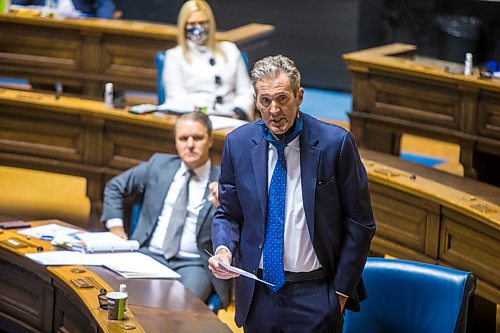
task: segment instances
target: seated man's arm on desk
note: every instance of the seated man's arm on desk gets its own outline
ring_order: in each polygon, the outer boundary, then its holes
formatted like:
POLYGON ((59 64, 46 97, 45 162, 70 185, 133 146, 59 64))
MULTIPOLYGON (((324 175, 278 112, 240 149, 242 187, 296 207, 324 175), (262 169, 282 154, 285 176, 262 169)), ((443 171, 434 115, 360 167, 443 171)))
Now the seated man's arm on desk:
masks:
POLYGON ((100 220, 105 223, 107 229, 118 236, 126 239, 128 238, 123 226, 124 212, 124 199, 134 195, 142 195, 145 191, 149 169, 150 162, 155 157, 153 156, 149 162, 141 163, 134 167, 111 179, 106 185, 104 190, 103 213, 100 220))

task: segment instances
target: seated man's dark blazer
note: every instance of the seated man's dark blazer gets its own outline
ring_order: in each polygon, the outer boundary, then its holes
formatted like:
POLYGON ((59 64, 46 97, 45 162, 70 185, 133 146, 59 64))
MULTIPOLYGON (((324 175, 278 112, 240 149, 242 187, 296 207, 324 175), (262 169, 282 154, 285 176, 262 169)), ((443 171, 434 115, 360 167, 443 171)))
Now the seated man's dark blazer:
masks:
MULTIPOLYGON (((75 9, 80 11, 85 14, 90 16, 94 16, 102 18, 113 18, 115 10, 115 5, 113 0, 72 0, 75 9)), ((34 5, 41 6, 45 5, 45 0, 12 0, 12 4, 21 5, 34 5)))
MULTIPOLYGON (((177 155, 163 154, 154 154, 149 161, 140 164, 115 177, 105 185, 103 212, 101 219, 104 222, 112 218, 119 218, 124 219, 124 208, 123 197, 139 195, 143 197, 142 208, 138 222, 130 238, 138 241, 141 247, 147 246, 154 231, 166 197, 173 179, 181 164, 181 160, 177 155)), ((198 250, 203 264, 215 290, 221 298, 224 308, 228 307, 230 300, 231 281, 223 280, 215 278, 208 268, 208 255, 205 250, 212 251, 211 230, 211 223, 216 209, 208 198, 209 194, 208 185, 204 197, 206 201, 200 211, 197 222, 197 233, 196 238, 198 250)), ((220 168, 212 165, 209 178, 209 183, 218 180, 220 168)))

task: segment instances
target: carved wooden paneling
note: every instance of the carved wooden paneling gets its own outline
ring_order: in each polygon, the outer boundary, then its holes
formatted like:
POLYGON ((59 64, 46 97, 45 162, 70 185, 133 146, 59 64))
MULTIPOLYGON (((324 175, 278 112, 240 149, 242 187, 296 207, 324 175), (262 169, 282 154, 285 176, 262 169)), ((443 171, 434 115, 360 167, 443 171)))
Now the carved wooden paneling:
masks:
POLYGON ((30 327, 30 330, 45 332, 50 332, 52 325, 52 317, 47 315, 47 311, 51 309, 53 298, 53 291, 52 287, 38 277, 18 266, 0 259, 0 317, 9 317, 15 319, 12 321, 21 323, 24 328, 30 327))
POLYGON ((500 140, 500 96, 497 94, 484 91, 482 94, 478 104, 478 112, 477 119, 478 123, 477 130, 478 134, 482 135, 488 138, 500 140))
POLYGON ((493 300, 498 304, 500 303, 500 294, 498 291, 500 288, 500 259, 499 254, 500 234, 497 228, 489 227, 485 224, 473 223, 471 219, 448 209, 443 209, 439 253, 439 259, 455 267, 473 272, 482 280, 493 286, 497 290, 495 294, 497 299, 493 300))
POLYGON ((76 302, 60 290, 57 290, 55 295, 54 314, 54 331, 64 333, 98 333, 98 327, 94 320, 90 316, 86 314, 87 310, 83 308, 80 302, 76 302))
POLYGON ((0 45, 0 59, 2 64, 17 65, 21 65, 29 62, 31 67, 48 68, 53 68, 55 65, 58 70, 77 70, 81 60, 80 52, 81 44, 78 31, 70 30, 64 30, 32 26, 24 26, 22 30, 17 26, 13 24, 3 25, 0 31, 0 38, 2 42, 0 45), (50 43, 47 43, 47 39, 50 39, 50 43))
POLYGON ((124 170, 134 166, 141 161, 149 160, 150 156, 157 152, 176 153, 175 147, 171 144, 174 141, 172 127, 160 128, 146 128, 124 123, 108 123, 104 137, 104 144, 103 148, 104 164, 106 167, 120 170, 124 170))
POLYGON ((2 121, 0 124, 0 149, 4 151, 20 154, 24 154, 46 158, 52 158, 65 161, 79 162, 83 161, 82 155, 85 136, 86 133, 80 124, 80 119, 79 115, 43 113, 31 108, 27 108, 3 106, 1 113, 2 121))
MULTIPOLYGON (((382 238, 395 244, 403 245, 407 248, 415 250, 416 252, 425 253, 428 221, 438 220, 439 206, 428 202, 420 198, 371 182, 370 185, 370 191, 374 215, 377 225, 376 237, 382 238)), ((437 234, 438 230, 434 228, 428 232, 437 234)))
POLYGON ((377 75, 378 73, 370 77, 371 86, 374 91, 374 100, 369 112, 379 115, 393 118, 398 121, 401 120, 421 122, 424 121, 429 125, 433 124, 452 129, 459 129, 460 109, 460 105, 461 99, 453 85, 449 85, 437 84, 429 80, 413 79, 406 77, 377 75))

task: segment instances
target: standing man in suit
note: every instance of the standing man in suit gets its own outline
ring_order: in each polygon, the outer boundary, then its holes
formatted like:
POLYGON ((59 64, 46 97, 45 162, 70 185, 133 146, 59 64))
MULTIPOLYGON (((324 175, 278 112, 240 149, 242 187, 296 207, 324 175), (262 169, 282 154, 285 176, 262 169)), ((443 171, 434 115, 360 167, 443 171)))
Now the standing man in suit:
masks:
MULTIPOLYGON (((53 3, 57 5, 58 9, 66 13, 73 12, 77 11, 81 13, 85 16, 94 17, 107 18, 112 19, 115 11, 115 5, 113 0, 52 0, 53 3)), ((45 5, 46 1, 44 0, 12 0, 12 4, 28 6, 26 5, 34 5, 41 6, 45 5)))
POLYGON ((256 105, 262 115, 262 119, 238 128, 227 136, 223 152, 219 182, 219 205, 212 226, 212 239, 216 254, 209 259, 210 269, 217 278, 226 279, 239 276, 223 268, 218 262, 232 263, 274 285, 269 286, 244 277, 235 279, 236 323, 248 332, 341 332, 344 308, 359 310, 359 302, 366 297, 361 275, 375 230, 365 169, 362 164, 352 135, 340 127, 320 121, 300 111, 299 107, 303 99, 304 91, 300 84, 300 74, 292 60, 281 55, 264 58, 255 64, 252 75, 256 105))
POLYGON ((178 155, 162 154, 154 154, 149 161, 140 164, 111 179, 106 185, 104 192, 104 201, 103 214, 101 219, 109 230, 123 238, 127 238, 123 226, 124 207, 123 198, 131 196, 143 197, 139 221, 129 237, 138 241, 141 247, 140 251, 152 257, 180 274, 180 282, 205 302, 213 289, 220 295, 223 307, 227 307, 230 301, 230 282, 217 279, 208 270, 208 256, 205 250, 212 250, 210 229, 217 202, 216 193, 216 181, 221 170, 212 164, 209 154, 213 141, 212 126, 207 115, 199 112, 182 115, 177 121, 175 127, 175 142, 178 155))

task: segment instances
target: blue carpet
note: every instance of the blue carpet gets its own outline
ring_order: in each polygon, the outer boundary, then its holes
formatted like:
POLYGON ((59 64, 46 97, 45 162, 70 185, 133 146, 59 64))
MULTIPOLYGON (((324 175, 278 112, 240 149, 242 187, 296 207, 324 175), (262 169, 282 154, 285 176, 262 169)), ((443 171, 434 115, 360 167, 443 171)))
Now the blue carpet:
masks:
POLYGON ((446 160, 437 158, 429 157, 407 153, 401 153, 400 156, 402 159, 416 163, 424 165, 429 167, 433 167, 442 163, 446 160))
POLYGON ((304 96, 304 100, 301 106, 302 111, 318 118, 348 122, 349 120, 347 114, 352 108, 352 97, 350 93, 339 92, 335 91, 312 88, 304 88, 305 91, 304 96))

